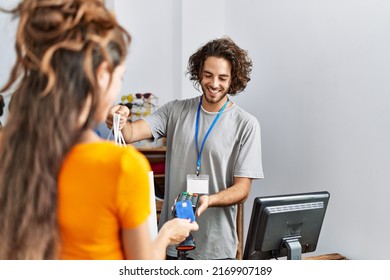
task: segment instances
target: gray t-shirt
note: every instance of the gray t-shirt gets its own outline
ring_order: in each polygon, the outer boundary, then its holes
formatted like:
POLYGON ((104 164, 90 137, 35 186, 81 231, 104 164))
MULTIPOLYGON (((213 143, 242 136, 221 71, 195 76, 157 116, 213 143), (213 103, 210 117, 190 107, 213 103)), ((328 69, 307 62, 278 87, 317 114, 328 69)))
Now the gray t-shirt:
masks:
MULTIPOLYGON (((261 139, 260 126, 256 118, 243 110, 238 105, 234 104, 223 112, 206 140, 201 157, 201 174, 207 174, 209 178, 209 194, 213 194, 232 186, 234 177, 263 178, 261 154, 261 139)), ((181 192, 186 191, 186 174, 196 174, 197 154, 195 140, 195 128, 196 118, 200 97, 190 99, 171 101, 160 108, 154 113, 144 118, 148 124, 155 139, 167 137, 166 172, 164 201, 160 221, 160 226, 172 217, 171 208, 175 199, 181 192)), ((188 257, 195 259, 216 259, 235 258, 237 250, 238 241, 236 231, 236 223, 237 205, 226 207, 210 207, 200 216, 196 220, 199 225, 199 230, 193 234, 197 249, 188 252, 188 257)), ((199 149, 207 131, 217 115, 217 112, 208 112, 201 108, 200 113, 198 141, 199 149)), ((170 246, 167 251, 168 255, 176 257, 177 253, 174 246, 170 246)))

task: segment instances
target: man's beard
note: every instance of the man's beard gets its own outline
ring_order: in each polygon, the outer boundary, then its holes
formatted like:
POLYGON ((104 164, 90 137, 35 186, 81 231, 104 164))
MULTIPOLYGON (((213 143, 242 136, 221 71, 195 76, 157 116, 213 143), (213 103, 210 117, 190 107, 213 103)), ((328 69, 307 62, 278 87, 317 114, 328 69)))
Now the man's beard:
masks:
POLYGON ((207 89, 202 88, 203 94, 204 97, 207 102, 211 104, 216 104, 218 103, 227 96, 228 92, 229 91, 225 91, 217 100, 213 99, 210 99, 206 93, 205 93, 207 89))

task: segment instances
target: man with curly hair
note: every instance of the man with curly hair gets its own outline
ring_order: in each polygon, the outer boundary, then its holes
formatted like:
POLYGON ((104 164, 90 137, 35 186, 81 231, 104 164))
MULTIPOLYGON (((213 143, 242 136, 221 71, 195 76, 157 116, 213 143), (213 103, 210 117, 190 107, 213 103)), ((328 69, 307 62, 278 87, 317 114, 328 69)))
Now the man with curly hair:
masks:
MULTIPOLYGON (((122 132, 127 142, 131 143, 144 139, 158 139, 166 136, 167 145, 166 172, 164 202, 160 220, 163 223, 172 218, 171 208, 179 194, 184 191, 202 190, 196 214, 200 230, 193 234, 196 244, 196 249, 188 252, 188 259, 234 259, 237 252, 238 241, 236 230, 237 205, 246 201, 250 191, 252 179, 263 178, 261 154, 261 142, 260 125, 256 118, 232 102, 229 97, 237 94, 245 89, 249 81, 252 68, 252 62, 246 51, 240 48, 227 36, 207 42, 189 58, 187 73, 196 88, 201 90, 202 95, 186 100, 176 100, 169 102, 150 115, 132 123, 126 121, 130 113, 127 107, 118 105, 113 107, 106 121, 108 127, 112 127, 112 114, 116 112, 122 115, 122 132)), ((175 247, 171 246, 167 252, 167 259, 175 258, 177 254, 175 247)))

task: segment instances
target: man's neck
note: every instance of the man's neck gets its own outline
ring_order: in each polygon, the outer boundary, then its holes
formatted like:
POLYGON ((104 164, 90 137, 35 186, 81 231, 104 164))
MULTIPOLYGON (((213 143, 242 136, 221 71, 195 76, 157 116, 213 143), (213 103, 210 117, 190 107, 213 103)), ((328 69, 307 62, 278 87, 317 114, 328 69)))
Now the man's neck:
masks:
MULTIPOLYGON (((221 100, 217 103, 210 103, 206 100, 204 96, 202 96, 202 105, 203 109, 209 112, 218 112, 224 105, 228 99, 228 96, 226 96, 221 100)), ((231 102, 230 101, 226 108, 228 108, 231 106, 231 102)))

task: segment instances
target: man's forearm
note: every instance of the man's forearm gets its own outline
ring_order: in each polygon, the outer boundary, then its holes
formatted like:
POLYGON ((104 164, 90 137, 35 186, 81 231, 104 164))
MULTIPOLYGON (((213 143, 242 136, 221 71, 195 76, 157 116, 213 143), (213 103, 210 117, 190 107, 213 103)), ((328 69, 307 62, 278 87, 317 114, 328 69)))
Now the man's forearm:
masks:
POLYGON ((247 196, 243 191, 239 190, 234 187, 231 187, 227 189, 215 194, 209 196, 209 207, 225 207, 242 203, 246 201, 247 197, 247 196))
POLYGON ((134 122, 131 122, 127 121, 121 131, 126 143, 131 143, 147 139, 151 139, 152 138, 152 134, 150 129, 149 126, 145 120, 140 119, 134 122))
POLYGON ((251 184, 251 179, 247 178, 240 178, 236 180, 234 185, 226 189, 215 194, 209 196, 209 207, 223 207, 243 203, 245 202, 249 195, 251 184))
POLYGON ((126 143, 130 143, 134 142, 132 140, 132 123, 129 121, 128 120, 124 126, 121 131, 126 143))

